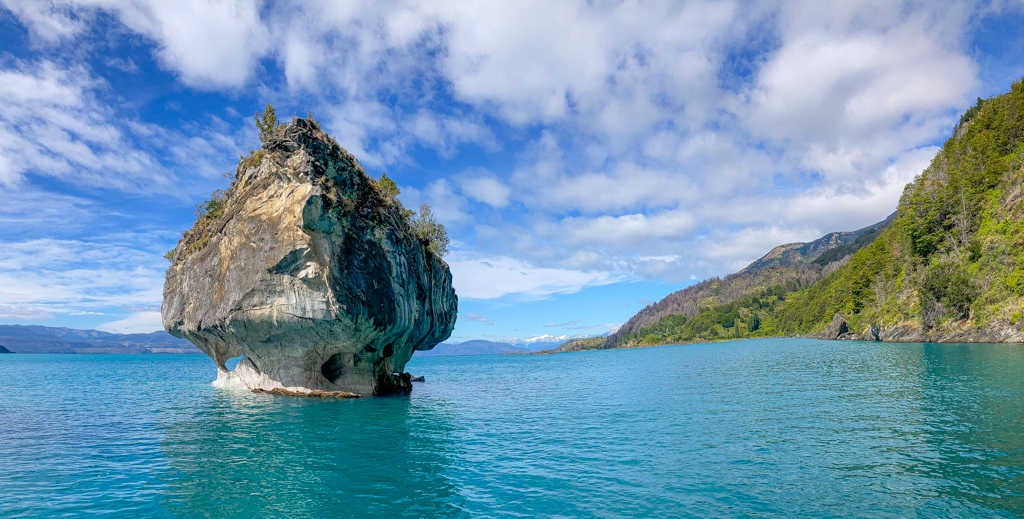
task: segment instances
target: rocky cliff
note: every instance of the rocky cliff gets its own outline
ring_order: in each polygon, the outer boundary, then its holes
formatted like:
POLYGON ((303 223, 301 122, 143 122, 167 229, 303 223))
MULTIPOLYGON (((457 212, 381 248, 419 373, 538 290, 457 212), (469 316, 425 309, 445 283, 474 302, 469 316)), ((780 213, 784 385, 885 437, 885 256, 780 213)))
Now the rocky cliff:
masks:
POLYGON ((409 375, 402 373, 414 350, 427 350, 450 336, 457 316, 457 300, 448 266, 411 227, 407 210, 374 183, 353 158, 324 133, 314 120, 300 118, 267 134, 262 148, 239 162, 232 187, 201 207, 200 218, 171 254, 172 265, 166 275, 162 313, 163 326, 172 334, 189 340, 213 359, 218 369, 217 386, 301 392, 340 391, 361 394, 383 394, 410 390, 409 375), (243 355, 233 372, 225 368, 226 360, 243 355))

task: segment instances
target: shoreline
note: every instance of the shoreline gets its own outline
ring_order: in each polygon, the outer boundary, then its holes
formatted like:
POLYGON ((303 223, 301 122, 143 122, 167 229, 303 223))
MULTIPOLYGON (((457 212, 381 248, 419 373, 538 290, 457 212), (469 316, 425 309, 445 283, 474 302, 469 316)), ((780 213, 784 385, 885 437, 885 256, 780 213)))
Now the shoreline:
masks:
POLYGON ((848 341, 894 343, 949 344, 1015 344, 1024 345, 1024 330, 997 330, 973 328, 953 331, 926 332, 906 326, 897 326, 880 331, 877 338, 869 338, 862 334, 843 333, 833 338, 827 337, 824 333, 793 335, 769 335, 754 337, 729 338, 714 340, 699 340, 684 342, 668 342, 656 344, 630 343, 610 348, 598 348, 563 350, 543 350, 538 352, 508 353, 502 354, 529 355, 541 355, 629 349, 639 349, 666 346, 679 346, 765 339, 811 339, 825 341, 848 341))

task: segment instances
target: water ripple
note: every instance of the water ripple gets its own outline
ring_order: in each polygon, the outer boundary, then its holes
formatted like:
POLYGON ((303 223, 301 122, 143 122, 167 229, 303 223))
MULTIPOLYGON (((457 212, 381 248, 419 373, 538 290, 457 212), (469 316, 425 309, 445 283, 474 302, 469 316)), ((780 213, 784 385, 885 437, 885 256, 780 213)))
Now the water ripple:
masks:
POLYGON ((1013 345, 878 344, 800 340, 754 341, 547 356, 501 356, 413 359, 408 369, 428 378, 411 396, 328 402, 212 389, 213 365, 205 356, 2 356, 0 366, 0 517, 908 517, 1024 517, 1024 409, 1024 348, 1013 345))

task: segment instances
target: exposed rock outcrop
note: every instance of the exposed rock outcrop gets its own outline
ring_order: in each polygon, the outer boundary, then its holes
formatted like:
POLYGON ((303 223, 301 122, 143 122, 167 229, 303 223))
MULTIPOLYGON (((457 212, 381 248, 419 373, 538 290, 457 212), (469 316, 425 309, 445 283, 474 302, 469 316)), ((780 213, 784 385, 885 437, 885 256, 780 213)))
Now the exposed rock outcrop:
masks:
POLYGON ((834 340, 838 339, 844 335, 849 333, 849 329, 848 324, 844 318, 839 314, 835 314, 831 323, 819 334, 814 337, 829 340, 834 340))
POLYGON ((830 325, 821 332, 806 337, 829 340, 848 340, 894 342, 968 343, 1024 343, 1024 330, 1009 323, 998 323, 994 326, 981 328, 965 324, 956 327, 928 328, 907 324, 885 328, 870 326, 861 333, 849 332, 845 319, 837 313, 830 325))
POLYGON ((904 325, 883 329, 880 333, 880 340, 886 342, 980 343, 1024 343, 1024 331, 1018 327, 1005 322, 1005 326, 995 326, 980 328, 964 325, 955 329, 925 329, 921 327, 904 325))
POLYGON ((204 216, 175 248, 165 282, 162 315, 164 327, 173 335, 188 339, 213 359, 218 369, 217 386, 256 389, 270 392, 384 394, 410 390, 410 376, 402 371, 414 350, 426 350, 450 337, 457 316, 457 302, 448 265, 414 232, 400 203, 379 190, 350 154, 344 151, 310 119, 297 119, 265 140, 263 148, 238 164, 235 182, 220 201, 215 214, 204 216), (235 370, 228 371, 225 361, 243 355, 235 370))

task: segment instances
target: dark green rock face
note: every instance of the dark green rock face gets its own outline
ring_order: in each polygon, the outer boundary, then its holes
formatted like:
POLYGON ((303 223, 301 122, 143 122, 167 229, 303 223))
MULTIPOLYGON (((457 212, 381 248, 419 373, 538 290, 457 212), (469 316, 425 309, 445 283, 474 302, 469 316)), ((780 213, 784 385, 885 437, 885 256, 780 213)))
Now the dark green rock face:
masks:
POLYGON ((402 372, 413 351, 429 349, 450 336, 457 314, 457 302, 448 265, 430 251, 413 232, 398 202, 381 194, 356 161, 308 119, 298 119, 266 142, 259 162, 241 161, 235 182, 226 195, 224 212, 205 225, 208 233, 179 244, 166 280, 162 313, 165 328, 176 336, 187 338, 214 359, 220 372, 215 385, 259 389, 346 391, 363 394, 409 391, 411 384, 402 372), (225 360, 244 355, 234 372, 226 370, 225 360))

